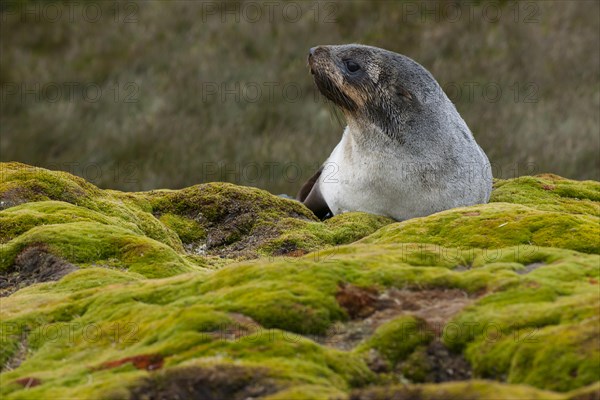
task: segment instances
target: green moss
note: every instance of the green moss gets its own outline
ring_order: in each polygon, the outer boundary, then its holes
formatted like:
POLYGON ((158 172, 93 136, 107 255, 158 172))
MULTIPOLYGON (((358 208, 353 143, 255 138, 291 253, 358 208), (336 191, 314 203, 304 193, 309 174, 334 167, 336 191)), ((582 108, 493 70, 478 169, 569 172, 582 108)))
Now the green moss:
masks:
POLYGON ((597 381, 600 374, 600 348, 598 348, 598 339, 600 335, 600 330, 597 319, 593 317, 574 324, 563 324, 559 326, 540 329, 537 336, 538 341, 526 341, 515 353, 508 378, 508 382, 525 383, 533 386, 542 387, 558 391, 570 390, 597 381))
POLYGON ((598 258, 589 255, 589 263, 581 257, 555 261, 530 273, 517 284, 506 286, 504 290, 488 295, 456 317, 447 327, 444 338, 447 345, 458 351, 466 346, 466 355, 478 375, 496 379, 506 378, 510 382, 528 384, 560 391, 570 390, 593 382, 599 374, 600 358, 592 343, 597 336, 596 321, 600 302, 597 285, 599 272, 598 258))
POLYGON ((177 233, 182 242, 186 244, 196 242, 206 238, 206 232, 202 226, 194 220, 173 214, 165 214, 160 217, 160 221, 165 225, 177 233))
POLYGON ((357 392, 355 396, 362 395, 359 399, 384 400, 392 398, 403 398, 419 400, 494 400, 498 399, 509 400, 556 400, 565 399, 561 395, 548 391, 535 389, 524 385, 512 385, 494 382, 479 380, 473 380, 465 382, 449 382, 437 384, 404 385, 377 387, 357 392))
MULTIPOLYGON (((4 163, 0 189, 4 210, 0 211, 0 267, 5 281, 18 276, 17 265, 35 269, 36 261, 16 259, 34 245, 80 267, 58 281, 30 285, 1 300, 0 365, 13 366, 2 371, 2 398, 124 398, 145 382, 155 382, 156 372, 139 369, 130 361, 109 369, 103 364, 146 354, 163 358, 162 374, 179 378, 181 369, 241 367, 250 374, 259 374, 277 387, 271 398, 323 398, 322 394, 342 397, 354 389, 386 380, 368 369, 364 356, 373 349, 405 376, 414 381, 429 379, 423 348, 432 339, 422 320, 405 315, 382 325, 353 350, 337 350, 324 345, 332 327, 346 324, 351 314, 339 299, 344 283, 369 289, 376 306, 381 307, 381 294, 388 289, 459 289, 470 295, 469 306, 458 311, 443 328, 443 343, 470 361, 475 377, 512 382, 475 381, 408 386, 424 399, 504 396, 508 398, 575 398, 597 380, 599 356, 596 350, 600 256, 594 236, 598 234, 596 183, 570 181, 548 176, 497 182, 493 198, 502 202, 451 210, 422 218, 391 224, 389 219, 361 213, 346 213, 320 223, 303 205, 255 189, 215 183, 174 191, 131 193, 101 190, 69 174, 4 163), (33 376, 41 385, 25 389, 17 380, 33 376), (234 263, 240 257, 259 259, 234 263)), ((372 389, 378 395, 389 387, 372 389)))
POLYGON ((136 282, 146 278, 142 275, 127 271, 121 271, 113 269, 90 267, 72 272, 58 281, 41 283, 28 287, 24 288, 19 291, 19 296, 39 296, 43 294, 70 294, 74 292, 81 292, 77 296, 84 296, 85 289, 95 289, 101 287, 110 286, 116 284, 123 284, 136 282))
POLYGON ((266 242, 259 250, 265 255, 284 255, 296 252, 304 253, 328 246, 336 246, 351 243, 374 232, 378 229, 393 222, 390 218, 360 212, 352 212, 335 216, 323 222, 311 222, 289 218, 281 222, 281 233, 275 238, 266 242))
POLYGON ((469 348, 466 354, 472 360, 475 370, 479 375, 490 378, 505 376, 509 383, 523 383, 558 391, 566 391, 592 383, 600 376, 600 351, 597 345, 599 331, 596 319, 592 317, 575 323, 564 323, 553 325, 517 329, 501 334, 499 329, 491 328, 486 331, 486 337, 475 342, 469 348))
POLYGON ((414 351, 410 354, 402 364, 400 370, 403 377, 414 383, 421 383, 426 382, 427 376, 430 372, 431 366, 427 359, 426 346, 417 346, 414 351))
MULTIPOLYGON (((212 183, 196 186, 178 191, 155 191, 144 194, 149 198, 155 214, 162 215, 160 219, 176 231, 180 228, 193 235, 200 233, 199 226, 205 230, 209 247, 226 250, 233 247, 235 256, 253 257, 257 254, 251 251, 254 247, 260 255, 276 255, 301 254, 328 246, 344 244, 357 240, 392 222, 390 219, 363 213, 351 213, 334 217, 324 223, 316 222, 314 215, 298 202, 280 198, 254 188, 242 188, 234 185, 221 183, 212 183), (167 221, 175 217, 188 221, 187 228, 175 226, 167 221), (191 220, 197 225, 188 225, 191 220)), ((186 237, 181 237, 182 241, 186 242, 186 237)))
POLYGON ((21 163, 0 163, 0 201, 1 209, 24 203, 34 201, 55 200, 84 205, 93 203, 92 198, 100 194, 100 189, 80 178, 65 172, 51 171, 41 168, 32 167, 21 163))
MULTIPOLYGON (((361 384, 371 379, 371 374, 360 358, 321 346, 300 336, 276 330, 266 330, 255 324, 248 326, 241 325, 233 315, 215 309, 201 297, 193 296, 194 290, 189 287, 189 277, 183 279, 177 278, 149 285, 132 281, 80 288, 86 295, 79 297, 77 288, 70 294, 65 291, 51 291, 67 296, 37 311, 44 319, 13 319, 16 326, 26 326, 31 354, 18 370, 4 373, 3 378, 9 382, 36 371, 47 370, 53 373, 36 373, 36 377, 49 384, 36 390, 39 395, 53 394, 53 387, 63 387, 63 396, 84 396, 89 391, 115 389, 141 374, 131 367, 116 368, 110 372, 89 370, 103 362, 141 354, 160 354, 166 357, 167 367, 183 364, 192 359, 216 360, 268 367, 276 371, 279 378, 287 382, 336 387, 340 390, 347 389, 348 385, 361 384), (56 310, 56 304, 71 303, 72 312, 67 315, 64 310, 56 310), (171 300, 154 292, 159 287, 172 293, 171 300), (89 388, 86 383, 90 372, 99 386, 89 388), (159 299, 164 305, 152 304, 151 299, 159 299), (60 334, 50 336, 49 329, 60 334), (120 378, 116 381, 111 377, 115 374, 120 378)), ((33 294, 19 291, 18 296, 9 297, 3 312, 8 313, 33 294)), ((72 281, 55 283, 64 289, 90 276, 69 276, 72 281)), ((6 394, 14 393, 16 399, 21 395, 18 387, 8 386, 3 388, 6 394)), ((37 292, 41 295, 49 292, 45 289, 37 292)))
POLYGON ((176 191, 168 190, 161 190, 142 193, 149 199, 155 212, 160 214, 169 213, 205 219, 209 222, 216 222, 235 214, 234 209, 239 213, 248 213, 253 214, 259 219, 274 219, 286 214, 312 220, 316 219, 307 209, 297 202, 275 196, 263 190, 255 188, 238 186, 227 183, 209 183, 194 186, 176 191))
POLYGON ((394 242, 431 243, 447 247, 498 249, 504 247, 518 245, 527 245, 553 247, 569 249, 596 254, 600 253, 600 202, 600 183, 593 181, 578 182, 551 175, 544 175, 537 177, 521 177, 517 179, 496 181, 489 204, 455 209, 391 225, 366 239, 367 243, 390 243, 394 242))
MULTIPOLYGON (((62 214, 68 222, 73 214, 90 217, 90 213, 85 213, 85 209, 101 214, 105 217, 114 217, 121 221, 112 220, 111 223, 133 229, 151 238, 162 242, 176 249, 181 249, 181 243, 174 232, 167 229, 149 213, 141 209, 138 204, 127 195, 121 196, 112 191, 103 191, 76 176, 63 172, 32 167, 18 163, 0 163, 0 210, 25 203, 20 210, 21 215, 15 216, 23 220, 28 208, 32 206, 32 213, 38 224, 53 223, 43 219, 48 218, 54 222, 58 219, 53 216, 54 212, 53 208, 63 207, 62 214), (59 205, 57 201, 68 203, 79 208, 77 212, 65 205, 59 205), (44 202, 49 200, 55 200, 55 202, 48 202, 46 206, 37 206, 35 202, 44 202), (48 213, 52 216, 43 216, 48 213)), ((0 239, 4 241, 10 238, 10 234, 19 234, 19 230, 13 232, 11 228, 8 234, 3 234, 0 239)))
POLYGON ((545 211, 556 211, 579 214, 586 214, 600 216, 600 208, 598 203, 600 199, 600 183, 595 181, 576 181, 565 179, 550 173, 533 177, 526 176, 509 180, 499 180, 495 183, 490 202, 503 202, 521 204, 545 211))
MULTIPOLYGON (((60 281, 17 292, 3 302, 2 312, 13 321, 22 321, 35 336, 33 353, 16 371, 4 373, 4 379, 10 381, 42 371, 53 371, 53 374, 38 374, 49 383, 40 387, 40 394, 52 393, 54 387, 70 387, 68 394, 97 393, 113 388, 114 374, 133 384, 143 372, 127 367, 92 373, 98 386, 87 387, 89 369, 72 365, 91 365, 138 354, 161 354, 166 357, 166 368, 182 365, 191 360, 260 364, 278 372, 280 378, 288 385, 308 385, 312 387, 332 387, 339 392, 374 379, 358 355, 367 347, 376 348, 392 362, 403 359, 428 338, 409 334, 410 340, 395 340, 405 318, 383 325, 355 354, 328 349, 304 338, 307 333, 324 333, 333 321, 346 319, 345 313, 335 301, 339 281, 378 287, 415 285, 434 287, 480 287, 479 281, 499 292, 483 298, 457 317, 453 323, 495 321, 500 314, 508 322, 520 321, 522 329, 532 324, 560 327, 563 322, 580 320, 594 313, 595 305, 575 294, 589 296, 588 279, 597 272, 598 257, 553 249, 544 250, 542 259, 554 259, 554 265, 542 267, 526 275, 517 275, 513 261, 489 269, 485 264, 458 273, 450 268, 423 264, 434 263, 431 246, 406 248, 389 246, 362 245, 355 251, 344 251, 325 261, 316 261, 309 255, 295 260, 259 261, 228 266, 207 276, 198 276, 194 273, 153 281, 127 279, 125 275, 107 277, 106 284, 83 284, 94 277, 77 272, 60 281), (63 321, 61 326, 95 326, 108 333, 92 343, 84 340, 83 330, 75 330, 71 341, 51 341, 39 334, 45 325, 63 321), (526 289, 532 283, 556 288, 550 294, 528 299, 526 295, 507 301, 517 293, 526 289), (114 341, 114 326, 136 327, 134 342, 114 341), (242 313, 253 318, 249 328, 241 328, 231 312, 242 313), (561 270, 576 264, 581 265, 566 276, 554 275, 548 269, 561 270), (29 304, 45 304, 35 309, 23 308, 24 300, 29 304), (527 311, 536 303, 547 305, 534 312, 527 311), (560 302, 553 293, 560 293, 565 300, 560 302), (424 248, 431 253, 421 258, 424 248)), ((462 340, 469 356, 472 350, 502 366, 501 356, 492 348, 478 346, 480 333, 462 340)), ((521 367, 539 379, 546 373, 543 362, 521 367)), ((515 353, 504 348, 498 351, 508 360, 512 360, 517 376, 521 363, 515 353)), ((19 398, 21 389, 8 385, 6 394, 19 398)), ((470 358, 477 371, 485 371, 485 362, 470 358)), ((581 386, 589 378, 589 374, 572 384, 581 386)), ((575 347, 565 347, 564 354, 571 357, 575 347)), ((549 387, 549 381, 534 381, 537 386, 549 387)), ((477 252, 470 259, 478 260, 483 256, 477 252)), ((550 330, 547 337, 553 337, 557 332, 550 330)), ((514 248, 504 252, 514 254, 514 248)))
POLYGON ((67 173, 30 167, 23 164, 2 164, 2 181, 0 185, 0 196, 5 207, 10 207, 1 219, 7 227, 0 236, 0 242, 6 242, 38 225, 89 220, 122 227, 165 244, 179 252, 183 251, 182 243, 192 246, 187 248, 191 255, 201 252, 232 257, 255 257, 259 254, 282 255, 294 250, 305 252, 328 246, 349 243, 371 233, 392 220, 360 213, 338 216, 325 223, 318 223, 310 211, 297 202, 277 197, 258 189, 223 183, 213 183, 195 186, 177 191, 167 190, 127 194, 109 190, 103 191, 67 173), (25 202, 21 207, 11 207, 25 202))
POLYGON ((537 210, 526 206, 503 203, 492 203, 484 205, 453 209, 428 216, 390 225, 363 240, 367 243, 396 243, 407 242, 436 244, 447 247, 496 249, 518 245, 528 245, 569 249, 596 254, 600 253, 600 243, 597 239, 600 235, 600 218, 596 216, 537 210))
POLYGON ((357 347, 356 351, 360 353, 366 353, 373 348, 380 354, 393 366, 403 360, 415 350, 419 346, 429 343, 432 338, 432 334, 428 330, 424 321, 415 317, 409 316, 403 316, 390 321, 379 327, 369 339, 357 347))
POLYGON ((168 246, 147 237, 135 234, 124 228, 93 222, 81 222, 63 224, 41 225, 31 229, 0 247, 0 268, 5 271, 12 265, 17 254, 28 246, 43 243, 48 246, 51 252, 73 263, 87 265, 96 264, 128 269, 148 277, 163 277, 194 270, 194 266, 189 263, 168 246))
POLYGON ((180 357, 216 357, 233 360, 242 360, 271 368, 280 375, 300 382, 312 384, 329 385, 340 388, 346 388, 350 385, 362 385, 372 380, 372 374, 360 357, 349 355, 338 350, 328 349, 302 337, 277 330, 267 330, 259 329, 234 341, 218 340, 213 340, 182 353, 180 357))
POLYGON ((326 398, 328 399, 344 398, 345 392, 331 386, 311 385, 298 385, 292 388, 286 389, 272 395, 266 396, 264 400, 318 400, 326 398))

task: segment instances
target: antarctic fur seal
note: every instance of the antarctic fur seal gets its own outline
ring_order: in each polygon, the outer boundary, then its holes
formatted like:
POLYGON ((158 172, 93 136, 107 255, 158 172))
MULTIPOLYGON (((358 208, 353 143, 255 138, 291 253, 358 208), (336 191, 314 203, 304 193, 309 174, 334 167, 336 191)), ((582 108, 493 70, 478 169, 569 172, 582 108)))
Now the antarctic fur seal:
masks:
POLYGON ((447 209, 487 202, 491 193, 492 179, 490 164, 486 155, 476 142, 468 127, 433 76, 422 66, 408 57, 376 47, 352 44, 344 45, 318 46, 310 49, 308 62, 318 90, 343 111, 347 124, 342 139, 322 166, 302 187, 297 197, 320 218, 349 211, 363 211, 402 220, 424 216, 447 209))

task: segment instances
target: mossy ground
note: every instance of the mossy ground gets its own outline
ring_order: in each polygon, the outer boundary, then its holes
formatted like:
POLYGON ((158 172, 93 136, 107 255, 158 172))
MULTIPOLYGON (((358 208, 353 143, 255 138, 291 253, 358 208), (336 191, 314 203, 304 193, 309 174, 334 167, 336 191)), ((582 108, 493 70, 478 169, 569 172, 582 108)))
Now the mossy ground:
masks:
POLYGON ((69 174, 12 163, 2 165, 0 224, 3 277, 16 273, 24 252, 39 249, 76 267, 59 279, 28 285, 1 299, 0 374, 3 399, 60 398, 143 398, 150 395, 167 397, 199 395, 230 398, 261 397, 272 399, 391 398, 393 391, 411 391, 413 398, 508 398, 573 399, 596 391, 600 371, 599 330, 599 215, 600 183, 568 181, 551 175, 496 182, 493 203, 445 212, 400 223, 362 213, 351 213, 320 222, 301 204, 276 197, 260 190, 219 183, 201 185, 181 190, 128 193, 101 190, 69 174), (396 304, 388 296, 395 289, 396 293, 450 291, 467 295, 470 300, 444 318, 442 326, 433 326, 433 319, 421 319, 419 305, 396 304), (475 380, 437 384, 428 382, 422 355, 431 342, 467 359, 475 380), (338 326, 381 317, 372 334, 350 349, 328 343, 338 326), (368 357, 374 349, 389 363, 385 374, 373 368, 368 357))

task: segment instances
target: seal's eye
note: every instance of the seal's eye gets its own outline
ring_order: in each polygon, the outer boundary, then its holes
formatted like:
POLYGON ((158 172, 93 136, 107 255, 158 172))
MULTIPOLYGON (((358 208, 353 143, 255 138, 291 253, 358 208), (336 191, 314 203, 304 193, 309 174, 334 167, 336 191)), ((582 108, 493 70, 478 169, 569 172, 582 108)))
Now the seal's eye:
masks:
POLYGON ((345 60, 345 65, 348 71, 352 73, 353 73, 359 70, 360 68, 360 66, 356 63, 354 61, 348 60, 346 62, 345 60))

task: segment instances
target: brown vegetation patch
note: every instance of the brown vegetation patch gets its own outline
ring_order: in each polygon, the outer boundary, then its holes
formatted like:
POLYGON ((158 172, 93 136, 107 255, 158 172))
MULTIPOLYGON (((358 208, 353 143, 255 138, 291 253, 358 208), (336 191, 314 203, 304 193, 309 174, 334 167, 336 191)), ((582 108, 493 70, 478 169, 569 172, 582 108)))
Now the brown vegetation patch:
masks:
POLYGON ((26 377, 15 380, 15 382, 21 385, 26 388, 29 388, 41 385, 42 383, 43 382, 39 379, 34 377, 26 377))
POLYGON ((109 369, 118 367, 128 363, 130 363, 138 369, 142 369, 150 371, 155 370, 162 368, 164 361, 164 357, 158 354, 150 354, 148 355, 140 355, 129 357, 123 358, 118 360, 108 361, 101 364, 97 369, 109 369))
MULTIPOLYGON (((333 326, 326 338, 320 337, 315 338, 318 342, 346 351, 350 350, 372 335, 379 326, 400 316, 409 315, 423 319, 426 323, 426 329, 433 334, 434 340, 426 347, 418 350, 418 372, 421 376, 417 378, 417 372, 412 371, 414 361, 400 363, 394 372, 407 378, 427 382, 439 382, 470 379, 471 375, 471 367, 462 354, 455 354, 449 351, 440 340, 444 326, 452 317, 474 301, 467 293, 457 289, 431 289, 415 290, 391 288, 379 294, 372 288, 362 288, 347 284, 340 284, 336 298, 341 306, 355 319, 345 323, 339 323, 333 326)), ((375 372, 387 372, 388 367, 374 351, 367 354, 369 367, 375 372)))
POLYGON ((44 244, 34 244, 25 248, 16 258, 13 266, 10 267, 6 273, 0 274, 0 297, 7 296, 24 287, 41 282, 56 281, 69 273, 78 269, 77 267, 58 257, 50 253, 48 247, 44 244))
POLYGON ((349 284, 341 284, 336 297, 338 302, 355 320, 342 324, 334 325, 326 339, 318 340, 334 347, 346 350, 350 349, 369 336, 382 324, 402 315, 413 315, 426 321, 428 327, 436 336, 440 336, 446 322, 454 315, 475 300, 468 297, 467 293, 457 289, 425 289, 417 291, 402 289, 391 288, 378 295, 373 288, 362 288, 349 284))
POLYGON ((236 340, 240 338, 251 334, 261 329, 261 325, 251 318, 239 313, 228 313, 229 317, 234 321, 233 323, 225 324, 215 331, 209 332, 209 334, 213 339, 222 340, 236 340))
POLYGON ((284 256, 291 257, 301 257, 307 254, 308 252, 308 251, 301 249, 298 249, 294 250, 284 254, 284 256))
POLYGON ((296 243, 285 242, 280 247, 273 251, 272 255, 274 256, 297 257, 301 257, 308 253, 306 250, 298 248, 296 243))
POLYGON ((228 314, 228 316, 238 324, 249 330, 253 330, 261 326, 253 319, 243 314, 239 313, 233 313, 233 312, 228 314))
POLYGON ((141 384, 131 390, 131 400, 195 399, 210 400, 242 400, 256 398, 277 392, 279 388, 272 379, 267 377, 266 370, 259 368, 248 368, 230 365, 220 365, 211 367, 190 367, 170 369, 144 379, 141 384))
POLYGON ((351 335, 346 339, 356 343, 373 332, 380 325, 401 315, 411 315, 424 319, 436 335, 440 334, 446 322, 454 315, 473 302, 475 298, 470 298, 466 292, 456 289, 429 289, 415 290, 391 288, 379 294, 374 288, 363 288, 348 284, 340 283, 336 297, 338 304, 347 311, 351 318, 361 320, 348 322, 342 330, 334 328, 333 336, 341 335, 351 335))
POLYGON ((338 303, 341 307, 345 309, 349 316, 354 319, 357 318, 364 318, 372 314, 376 311, 376 304, 378 301, 377 290, 373 288, 365 288, 356 286, 351 284, 339 283, 337 291, 335 296, 338 303))
POLYGON ((458 289, 425 289, 416 291, 405 289, 397 289, 393 288, 384 293, 384 298, 393 309, 398 309, 404 311, 404 313, 419 317, 426 321, 429 326, 433 329, 436 335, 440 334, 444 326, 450 318, 467 306, 473 303, 475 299, 469 297, 467 293, 458 289))
POLYGON ((231 230, 234 224, 230 224, 226 226, 222 226, 217 225, 207 225, 207 253, 212 255, 229 258, 253 259, 258 257, 256 250, 259 246, 271 239, 275 238, 280 233, 273 226, 267 226, 253 227, 249 230, 231 230))
MULTIPOLYGON (((252 225, 249 221, 256 217, 245 215, 239 216, 233 215, 228 218, 228 222, 224 225, 217 223, 208 223, 205 225, 207 230, 206 249, 208 254, 230 258, 253 259, 258 257, 256 249, 281 234, 281 230, 274 224, 268 224, 252 225)), ((273 256, 283 256, 298 257, 303 255, 307 252, 297 248, 296 245, 284 245, 280 248, 274 250, 273 256)), ((305 217, 294 214, 292 218, 306 219, 305 217)))

